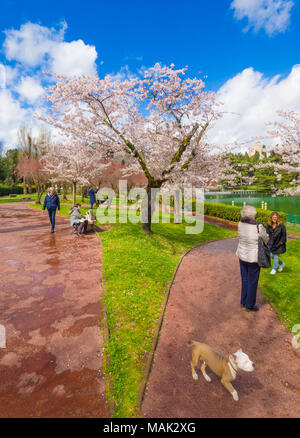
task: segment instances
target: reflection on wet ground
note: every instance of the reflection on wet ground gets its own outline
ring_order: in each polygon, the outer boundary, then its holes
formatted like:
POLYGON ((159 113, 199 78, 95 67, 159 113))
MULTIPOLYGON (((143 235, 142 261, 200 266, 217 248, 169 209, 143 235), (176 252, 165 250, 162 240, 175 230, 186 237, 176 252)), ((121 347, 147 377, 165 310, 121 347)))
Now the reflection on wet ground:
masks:
POLYGON ((66 218, 56 216, 56 233, 50 233, 49 216, 29 208, 23 203, 0 204, 1 235, 0 244, 0 264, 1 268, 0 289, 0 324, 5 325, 7 336, 7 349, 0 349, 0 417, 104 417, 108 415, 105 399, 105 386, 102 371, 102 334, 100 325, 101 267, 98 240, 94 234, 80 238, 72 234, 66 218))
MULTIPOLYGON (((42 225, 31 225, 22 227, 6 228, 5 227, 0 230, 0 233, 5 233, 23 231, 32 230, 42 228, 49 228, 49 225, 44 224, 42 225)), ((64 228, 61 229, 67 230, 70 228, 68 227, 66 227, 64 228)))

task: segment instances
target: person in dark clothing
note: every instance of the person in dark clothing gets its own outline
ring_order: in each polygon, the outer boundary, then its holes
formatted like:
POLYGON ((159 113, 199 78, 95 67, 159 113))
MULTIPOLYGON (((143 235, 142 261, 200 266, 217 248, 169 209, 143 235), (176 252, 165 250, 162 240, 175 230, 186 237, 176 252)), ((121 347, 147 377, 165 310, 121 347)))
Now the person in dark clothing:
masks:
POLYGON ((285 264, 279 259, 279 255, 286 252, 286 239, 287 241, 286 233, 286 229, 278 213, 274 211, 270 216, 268 222, 267 229, 267 233, 269 236, 268 247, 270 250, 273 261, 273 265, 270 274, 275 275, 278 268, 278 272, 282 271, 285 264))
POLYGON ((92 188, 91 186, 88 191, 88 193, 90 200, 90 209, 92 209, 94 204, 95 204, 96 201, 95 196, 98 190, 94 190, 93 186, 92 188))
POLYGON ((44 200, 43 207, 43 212, 47 208, 51 226, 51 233, 54 233, 55 225, 55 220, 56 210, 57 208, 59 212, 60 210, 60 201, 58 196, 55 192, 55 187, 50 187, 49 192, 46 196, 44 200))

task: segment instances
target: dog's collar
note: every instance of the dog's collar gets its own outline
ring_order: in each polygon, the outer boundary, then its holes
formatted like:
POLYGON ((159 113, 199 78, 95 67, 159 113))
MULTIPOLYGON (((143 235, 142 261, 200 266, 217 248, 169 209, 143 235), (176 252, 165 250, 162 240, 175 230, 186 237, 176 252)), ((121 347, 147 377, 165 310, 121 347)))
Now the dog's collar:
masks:
POLYGON ((230 365, 236 374, 237 373, 238 373, 237 369, 235 367, 232 363, 229 357, 228 359, 228 364, 230 364, 230 365))

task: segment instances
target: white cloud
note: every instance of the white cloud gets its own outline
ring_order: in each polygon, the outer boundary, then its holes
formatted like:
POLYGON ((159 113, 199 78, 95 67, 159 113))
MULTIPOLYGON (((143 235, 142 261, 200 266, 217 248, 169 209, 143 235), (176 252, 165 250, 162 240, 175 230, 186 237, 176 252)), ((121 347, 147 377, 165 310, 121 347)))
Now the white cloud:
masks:
POLYGON ((2 64, 0 64, 0 89, 2 89, 6 88, 6 73, 5 66, 2 64))
POLYGON ((14 99, 10 91, 6 89, 0 91, 0 142, 4 142, 4 149, 15 146, 15 142, 16 138, 17 130, 20 124, 25 120, 27 115, 27 111, 21 107, 18 101, 14 99))
POLYGON ((127 79, 131 79, 137 76, 131 71, 130 70, 129 66, 127 64, 123 66, 122 66, 118 72, 116 73, 111 73, 110 77, 111 75, 112 80, 118 80, 122 81, 127 79))
POLYGON ((223 117, 219 120, 211 131, 210 136, 211 141, 217 144, 230 144, 236 141, 241 141, 250 139, 256 136, 265 136, 268 130, 266 123, 277 119, 277 110, 282 109, 300 111, 300 65, 295 65, 286 78, 282 78, 278 75, 271 78, 265 78, 263 74, 251 68, 246 69, 225 83, 218 91, 218 100, 224 103, 222 110, 224 112, 223 117))
POLYGON ((51 83, 51 78, 42 74, 45 70, 56 74, 73 75, 78 75, 82 74, 93 75, 97 74, 96 62, 97 58, 97 52, 94 46, 86 44, 81 40, 65 41, 65 32, 68 26, 64 21, 56 28, 43 26, 28 21, 18 29, 5 30, 5 38, 2 49, 5 59, 4 63, 0 63, 0 142, 4 142, 4 150, 11 147, 15 147, 17 139, 17 132, 20 125, 25 122, 34 129, 39 125, 33 116, 40 97, 44 92, 44 87, 51 83))
POLYGON ((56 45, 55 49, 51 51, 52 60, 52 71, 58 74, 68 75, 70 76, 75 75, 79 75, 83 73, 91 76, 96 74, 96 67, 95 62, 97 58, 97 53, 94 46, 87 45, 81 40, 69 42, 71 43, 66 42, 56 45))
POLYGON ((13 68, 7 65, 0 64, 0 67, 2 67, 4 71, 4 76, 5 80, 3 88, 9 87, 13 85, 16 81, 19 75, 18 69, 17 68, 13 68))
POLYGON ((67 25, 64 21, 58 29, 45 27, 35 23, 29 22, 21 26, 19 30, 12 29, 5 32, 6 37, 3 46, 6 58, 10 61, 16 61, 27 67, 33 68, 42 66, 54 73, 69 75, 79 74, 96 75, 96 66, 97 52, 94 46, 86 44, 81 40, 66 42, 64 40, 67 25))
POLYGON ((23 77, 20 82, 16 88, 16 90, 21 96, 23 98, 32 104, 36 102, 44 93, 44 89, 41 85, 39 81, 31 77, 26 76, 28 77, 23 77))
POLYGON ((63 41, 66 27, 65 23, 62 24, 61 29, 57 30, 53 28, 48 28, 35 23, 27 22, 21 26, 19 30, 12 29, 5 32, 6 38, 3 46, 5 51, 6 58, 11 61, 14 60, 26 65, 33 67, 40 65, 45 59, 46 55, 52 51, 56 45, 63 41))
POLYGON ((244 31, 248 31, 252 26, 255 32, 263 28, 269 36, 271 36, 276 33, 285 32, 290 22, 291 9, 295 3, 291 0, 232 0, 231 7, 234 11, 234 17, 239 20, 248 19, 248 24, 244 30, 244 31))

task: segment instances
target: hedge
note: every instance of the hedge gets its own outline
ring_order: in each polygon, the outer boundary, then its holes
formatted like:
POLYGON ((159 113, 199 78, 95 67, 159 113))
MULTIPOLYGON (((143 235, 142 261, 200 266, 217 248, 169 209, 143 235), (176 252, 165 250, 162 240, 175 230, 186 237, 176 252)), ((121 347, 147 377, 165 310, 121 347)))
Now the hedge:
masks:
MULTIPOLYGON (((6 196, 12 194, 23 194, 23 187, 17 186, 12 186, 0 185, 0 196, 6 196)), ((32 192, 36 192, 35 188, 32 188, 32 192)))
MULTIPOLYGON (((235 222, 239 222, 241 218, 241 214, 242 206, 233 206, 224 204, 205 202, 204 205, 204 215, 210 216, 217 217, 231 221, 235 222)), ((268 219, 272 211, 270 210, 265 210, 260 208, 256 208, 257 213, 256 220, 263 223, 267 226, 268 219)), ((283 212, 278 212, 284 223, 287 219, 287 214, 283 212)), ((195 200, 193 203, 193 211, 195 206, 195 200)))
MULTIPOLYGON (((234 222, 239 222, 241 218, 241 211, 244 206, 234 206, 226 204, 208 202, 204 202, 204 215, 216 217, 234 222)), ((262 222, 266 227, 270 214, 272 213, 272 210, 267 210, 259 208, 256 208, 257 213, 256 218, 257 222, 262 222)), ((287 213, 278 211, 278 213, 281 217, 283 222, 286 223, 287 221, 287 213)), ((190 205, 192 204, 192 210, 195 211, 196 209, 196 201, 195 200, 186 202, 190 209, 190 205)), ((170 198, 170 205, 174 208, 174 198, 172 195, 170 198)), ((182 208, 184 208, 184 199, 182 199, 182 208)))

